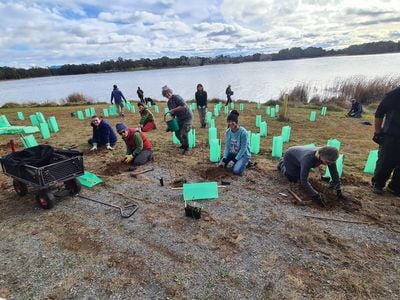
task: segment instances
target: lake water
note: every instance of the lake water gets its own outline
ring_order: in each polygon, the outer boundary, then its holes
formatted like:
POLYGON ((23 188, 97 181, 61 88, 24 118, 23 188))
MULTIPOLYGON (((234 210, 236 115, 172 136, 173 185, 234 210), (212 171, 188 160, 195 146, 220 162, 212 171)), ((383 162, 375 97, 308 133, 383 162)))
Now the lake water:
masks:
POLYGON ((109 101, 113 84, 117 84, 127 99, 137 99, 136 89, 139 85, 145 91, 145 97, 150 97, 156 99, 163 99, 161 95, 161 87, 167 85, 186 100, 193 99, 197 84, 202 83, 210 99, 215 97, 225 99, 225 89, 230 83, 234 92, 233 100, 242 99, 264 102, 278 97, 280 93, 302 83, 309 84, 317 93, 336 81, 346 79, 355 76, 362 76, 367 79, 383 76, 400 77, 400 53, 392 54, 334 57, 279 61, 255 62, 236 64, 201 66, 197 67, 110 73, 61 76, 7 81, 0 82, 0 105, 9 102, 17 102, 21 103, 32 102, 58 101, 77 91, 97 101, 109 101))

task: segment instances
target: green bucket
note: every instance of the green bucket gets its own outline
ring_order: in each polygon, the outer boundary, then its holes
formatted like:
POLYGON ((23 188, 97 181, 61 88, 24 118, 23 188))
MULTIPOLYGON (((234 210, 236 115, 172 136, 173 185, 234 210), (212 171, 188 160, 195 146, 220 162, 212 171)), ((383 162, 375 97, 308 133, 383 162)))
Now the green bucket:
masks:
POLYGON ((167 121, 166 119, 166 115, 171 113, 169 113, 169 112, 164 115, 164 119, 168 127, 171 132, 175 132, 179 131, 179 126, 178 122, 176 118, 173 118, 167 121))

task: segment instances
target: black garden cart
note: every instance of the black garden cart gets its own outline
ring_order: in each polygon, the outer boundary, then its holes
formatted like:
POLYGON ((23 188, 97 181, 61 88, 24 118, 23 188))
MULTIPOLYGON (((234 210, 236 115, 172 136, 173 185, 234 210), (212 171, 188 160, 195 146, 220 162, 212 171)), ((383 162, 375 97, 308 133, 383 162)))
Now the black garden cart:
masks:
POLYGON ((28 192, 28 186, 32 186, 37 190, 36 199, 39 205, 45 209, 51 209, 54 205, 54 195, 49 188, 59 183, 63 183, 65 188, 71 196, 79 193, 81 187, 79 181, 75 178, 84 174, 83 155, 81 152, 74 150, 67 150, 55 149, 48 145, 39 145, 20 151, 14 152, 0 158, 3 173, 13 178, 13 184, 15 191, 19 196, 25 196, 28 192))

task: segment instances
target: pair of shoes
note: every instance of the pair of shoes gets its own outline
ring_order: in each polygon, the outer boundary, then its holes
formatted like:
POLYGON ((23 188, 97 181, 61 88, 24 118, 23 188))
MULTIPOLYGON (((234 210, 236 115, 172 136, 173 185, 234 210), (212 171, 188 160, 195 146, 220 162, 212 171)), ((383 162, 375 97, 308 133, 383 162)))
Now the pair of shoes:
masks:
POLYGON ((373 194, 374 193, 379 195, 383 195, 384 193, 384 192, 383 188, 379 186, 375 183, 374 183, 372 187, 373 194))
POLYGON ((393 189, 389 184, 386 189, 386 191, 387 191, 394 195, 395 196, 400 197, 400 191, 393 189))

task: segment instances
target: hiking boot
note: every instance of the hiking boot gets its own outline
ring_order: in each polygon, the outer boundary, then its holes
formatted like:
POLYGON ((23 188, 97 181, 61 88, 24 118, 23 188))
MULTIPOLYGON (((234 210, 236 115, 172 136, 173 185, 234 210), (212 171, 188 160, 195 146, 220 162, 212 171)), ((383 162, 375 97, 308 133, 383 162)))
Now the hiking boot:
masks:
POLYGON ((181 149, 183 149, 182 154, 183 155, 184 155, 189 151, 189 147, 187 146, 183 148, 181 149))
POLYGON ((387 191, 394 195, 395 196, 400 197, 400 191, 393 189, 389 184, 386 189, 386 191, 387 191))
POLYGON ((384 192, 383 188, 379 186, 375 183, 374 183, 372 187, 373 194, 374 193, 379 195, 383 195, 384 193, 384 192))

